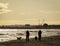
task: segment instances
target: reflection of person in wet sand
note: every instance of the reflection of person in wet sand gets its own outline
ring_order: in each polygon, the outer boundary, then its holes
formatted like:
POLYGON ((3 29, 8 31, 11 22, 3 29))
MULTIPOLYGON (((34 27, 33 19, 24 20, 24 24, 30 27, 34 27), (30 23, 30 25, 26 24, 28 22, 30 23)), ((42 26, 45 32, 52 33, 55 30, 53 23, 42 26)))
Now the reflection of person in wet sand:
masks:
POLYGON ((40 29, 38 32, 38 39, 41 40, 41 36, 42 32, 40 29))
POLYGON ((28 30, 26 32, 26 41, 29 42, 29 38, 30 34, 28 30))

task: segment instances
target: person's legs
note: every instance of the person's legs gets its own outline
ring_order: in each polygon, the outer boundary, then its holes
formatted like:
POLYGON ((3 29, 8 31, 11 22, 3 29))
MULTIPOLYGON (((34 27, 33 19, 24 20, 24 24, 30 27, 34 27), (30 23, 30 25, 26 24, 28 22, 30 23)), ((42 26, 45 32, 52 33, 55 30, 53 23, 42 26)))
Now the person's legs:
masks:
POLYGON ((41 34, 39 37, 39 40, 41 40, 41 34))
POLYGON ((26 36, 26 42, 29 42, 29 38, 30 37, 26 36))
POLYGON ((29 41, 29 35, 28 37, 28 43, 29 41))

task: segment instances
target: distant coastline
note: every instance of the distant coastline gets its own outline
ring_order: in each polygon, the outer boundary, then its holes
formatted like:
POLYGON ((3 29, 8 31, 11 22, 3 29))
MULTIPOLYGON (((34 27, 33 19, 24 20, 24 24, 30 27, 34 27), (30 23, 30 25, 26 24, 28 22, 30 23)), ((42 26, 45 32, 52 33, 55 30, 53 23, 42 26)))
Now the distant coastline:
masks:
POLYGON ((26 24, 24 25, 0 25, 0 29, 60 29, 60 25, 50 25, 46 24, 42 25, 34 25, 26 24))

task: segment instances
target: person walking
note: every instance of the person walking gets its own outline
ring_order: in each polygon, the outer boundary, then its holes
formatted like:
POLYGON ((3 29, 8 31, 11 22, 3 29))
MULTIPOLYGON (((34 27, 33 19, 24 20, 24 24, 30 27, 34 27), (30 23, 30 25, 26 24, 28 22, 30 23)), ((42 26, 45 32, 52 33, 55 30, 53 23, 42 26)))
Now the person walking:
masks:
POLYGON ((26 32, 26 41, 29 42, 29 38, 30 34, 28 30, 26 32))
POLYGON ((41 40, 41 36, 42 32, 40 29, 38 32, 38 36, 39 42, 41 40))

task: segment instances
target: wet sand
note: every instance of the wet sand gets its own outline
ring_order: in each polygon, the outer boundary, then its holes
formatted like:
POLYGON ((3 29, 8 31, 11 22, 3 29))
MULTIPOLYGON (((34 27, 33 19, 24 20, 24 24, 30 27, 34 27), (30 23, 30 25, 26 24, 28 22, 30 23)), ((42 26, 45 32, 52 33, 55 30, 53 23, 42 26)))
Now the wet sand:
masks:
POLYGON ((27 42, 23 39, 24 40, 16 40, 5 42, 0 42, 0 46, 60 46, 60 36, 53 36, 49 37, 43 37, 41 40, 41 41, 36 40, 33 38, 29 40, 31 41, 27 42))

